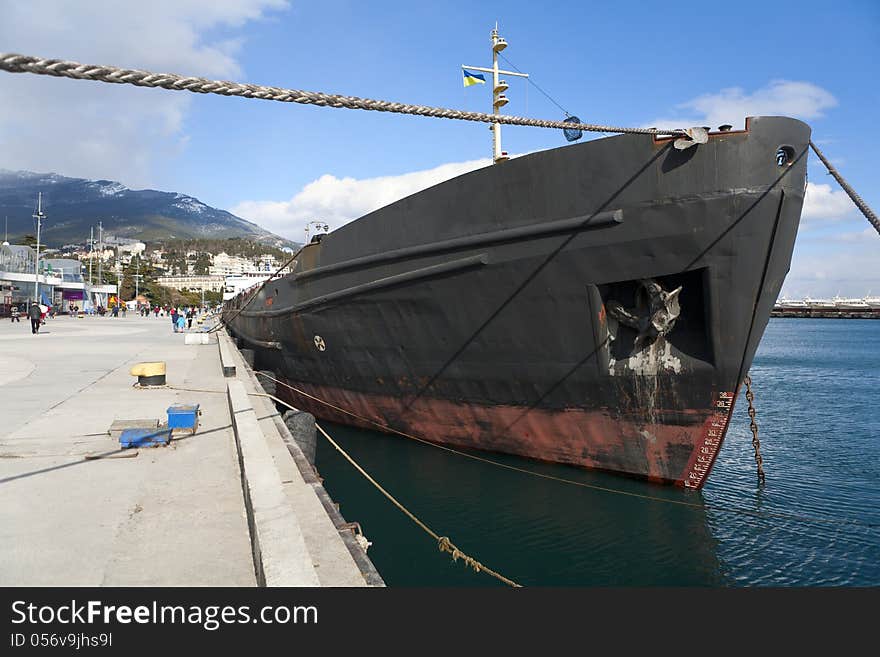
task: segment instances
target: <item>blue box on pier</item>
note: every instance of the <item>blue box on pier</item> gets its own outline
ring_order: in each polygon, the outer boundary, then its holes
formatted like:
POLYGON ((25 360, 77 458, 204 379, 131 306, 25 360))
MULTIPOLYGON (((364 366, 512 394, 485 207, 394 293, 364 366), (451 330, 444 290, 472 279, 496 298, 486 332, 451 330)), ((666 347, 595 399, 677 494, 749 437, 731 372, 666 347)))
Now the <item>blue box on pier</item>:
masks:
POLYGON ((142 447, 152 447, 169 444, 171 437, 171 430, 167 427, 161 427, 157 428, 131 428, 123 430, 119 438, 121 448, 142 447))
POLYGON ((168 429, 173 430, 183 430, 195 433, 198 425, 199 409, 199 404, 176 404, 167 408, 168 425, 168 429))

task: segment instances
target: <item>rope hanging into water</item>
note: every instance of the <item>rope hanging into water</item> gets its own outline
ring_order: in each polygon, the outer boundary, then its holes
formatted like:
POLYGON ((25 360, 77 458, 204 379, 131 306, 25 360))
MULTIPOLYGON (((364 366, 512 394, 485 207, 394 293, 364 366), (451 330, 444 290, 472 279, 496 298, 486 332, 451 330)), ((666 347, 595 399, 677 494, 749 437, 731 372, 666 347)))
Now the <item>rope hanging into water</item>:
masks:
MULTIPOLYGON (((315 424, 317 429, 345 459, 391 502, 417 525, 437 542, 439 551, 450 553, 454 562, 460 559, 476 572, 484 572, 512 587, 520 587, 521 585, 493 570, 460 550, 448 537, 439 535, 411 512, 373 478, 322 428, 320 424, 315 424)), ((289 404, 282 402, 286 406, 292 408, 289 404)))
POLYGON ((213 94, 339 108, 387 112, 487 123, 493 123, 565 130, 579 130, 591 132, 662 135, 685 134, 683 129, 665 130, 654 128, 635 128, 546 120, 497 114, 490 114, 325 93, 208 79, 169 73, 157 73, 136 69, 128 69, 105 65, 94 65, 64 60, 43 58, 12 53, 0 53, 0 70, 15 73, 28 73, 102 82, 207 94, 213 94))
MULTIPOLYGON (((473 460, 527 475, 598 491, 646 500, 687 507, 697 510, 707 510, 730 513, 764 519, 777 519, 819 524, 876 528, 880 525, 855 519, 828 518, 769 512, 761 512, 738 507, 727 507, 667 498, 607 487, 550 475, 500 462, 439 444, 380 423, 335 405, 312 395, 283 381, 273 377, 262 371, 253 370, 255 375, 261 376, 285 387, 300 395, 386 432, 401 436, 432 447, 473 460)), ((292 407, 283 401, 284 406, 292 407)), ((275 396, 267 395, 279 401, 275 396)))
POLYGON ((848 195, 853 202, 877 231, 880 235, 880 220, 870 207, 866 203, 847 182, 837 170, 818 148, 811 139, 810 146, 825 166, 828 171, 835 179, 841 187, 848 195))

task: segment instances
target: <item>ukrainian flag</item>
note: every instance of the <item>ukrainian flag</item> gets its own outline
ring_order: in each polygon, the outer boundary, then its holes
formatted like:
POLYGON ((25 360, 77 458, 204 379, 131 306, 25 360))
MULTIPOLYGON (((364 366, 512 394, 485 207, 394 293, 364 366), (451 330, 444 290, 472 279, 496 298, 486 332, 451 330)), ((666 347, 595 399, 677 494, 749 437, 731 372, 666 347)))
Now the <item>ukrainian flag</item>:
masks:
POLYGON ((463 69, 464 81, 464 86, 467 87, 477 84, 485 84, 485 78, 483 74, 477 73, 472 73, 468 71, 463 69))

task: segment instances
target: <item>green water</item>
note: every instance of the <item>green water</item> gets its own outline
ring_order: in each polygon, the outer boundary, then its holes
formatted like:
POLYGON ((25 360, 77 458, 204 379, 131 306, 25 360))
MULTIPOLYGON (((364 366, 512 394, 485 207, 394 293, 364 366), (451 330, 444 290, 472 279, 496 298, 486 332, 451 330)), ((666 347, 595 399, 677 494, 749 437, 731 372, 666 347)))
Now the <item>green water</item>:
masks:
MULTIPOLYGON (((699 493, 651 485, 621 477, 494 454, 487 457, 536 472, 620 491, 611 493, 512 472, 401 438, 335 425, 324 426, 357 461, 423 521, 483 563, 523 585, 624 586, 880 585, 880 441, 873 422, 875 394, 880 387, 880 321, 772 319, 752 368, 768 484, 758 488, 744 397, 738 403, 728 435, 706 487, 699 493), (694 507, 628 496, 622 492, 688 502, 694 507)), ((317 467, 347 520, 360 522, 372 545, 367 553, 390 586, 493 586, 499 583, 484 574, 476 574, 438 551, 435 543, 370 485, 319 436, 317 467)))

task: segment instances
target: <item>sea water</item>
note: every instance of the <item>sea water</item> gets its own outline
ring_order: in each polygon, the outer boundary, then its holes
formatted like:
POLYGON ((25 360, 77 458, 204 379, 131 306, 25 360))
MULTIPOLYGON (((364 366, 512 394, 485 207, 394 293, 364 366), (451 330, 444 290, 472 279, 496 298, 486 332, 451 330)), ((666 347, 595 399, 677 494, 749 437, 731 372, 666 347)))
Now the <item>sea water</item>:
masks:
MULTIPOLYGON (((880 320, 773 319, 767 328, 751 370, 766 484, 758 486, 745 394, 740 395, 725 442, 706 486, 699 492, 662 487, 617 476, 500 455, 471 452, 513 466, 615 492, 531 476, 453 454, 403 438, 328 424, 325 428, 372 475, 433 530, 450 538, 462 551, 517 582, 529 586, 871 586, 880 585, 880 440, 875 399, 880 391, 880 320)), ((389 586, 487 586, 499 583, 485 574, 478 574, 438 550, 436 543, 383 497, 319 436, 317 466, 326 487, 348 521, 358 521, 371 542, 368 554, 389 586)))

